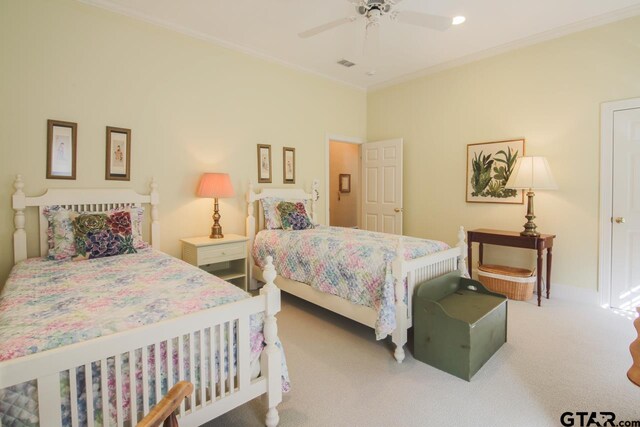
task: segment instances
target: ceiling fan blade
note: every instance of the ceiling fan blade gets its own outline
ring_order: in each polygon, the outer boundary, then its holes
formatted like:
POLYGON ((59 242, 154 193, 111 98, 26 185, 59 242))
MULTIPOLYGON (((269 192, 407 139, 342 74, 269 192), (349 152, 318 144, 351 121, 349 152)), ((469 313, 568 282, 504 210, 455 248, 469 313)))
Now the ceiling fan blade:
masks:
POLYGON ((347 17, 324 24, 313 28, 303 32, 299 33, 298 36, 302 38, 307 38, 329 30, 344 24, 349 23, 354 21, 358 18, 353 16, 347 17))
POLYGON ((444 31, 448 29, 452 26, 452 18, 412 11, 399 11, 396 16, 396 19, 400 22, 424 27, 440 31, 444 31))

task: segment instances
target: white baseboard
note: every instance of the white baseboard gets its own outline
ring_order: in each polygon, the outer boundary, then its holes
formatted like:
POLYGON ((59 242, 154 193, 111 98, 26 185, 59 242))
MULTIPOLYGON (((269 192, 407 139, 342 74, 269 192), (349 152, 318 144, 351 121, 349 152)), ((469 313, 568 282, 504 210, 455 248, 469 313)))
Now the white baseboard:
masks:
MULTIPOLYGON (((561 284, 554 283, 553 281, 551 289, 550 298, 555 298, 590 305, 600 306, 599 301, 600 301, 599 294, 596 290, 561 284)), ((477 280, 477 268, 473 268, 473 278, 477 280)), ((543 298, 546 294, 543 281, 543 298)), ((534 296, 536 292, 534 288, 534 296)))

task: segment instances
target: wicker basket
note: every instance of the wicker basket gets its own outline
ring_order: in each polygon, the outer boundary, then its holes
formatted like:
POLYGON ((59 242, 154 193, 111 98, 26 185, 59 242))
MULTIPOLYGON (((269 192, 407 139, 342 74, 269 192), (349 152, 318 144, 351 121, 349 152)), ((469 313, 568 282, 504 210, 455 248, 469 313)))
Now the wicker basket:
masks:
POLYGON ((478 265, 478 279, 487 289, 505 295, 508 299, 524 301, 530 299, 533 295, 534 284, 536 283, 536 277, 533 271, 526 269, 497 265, 486 265, 478 265))

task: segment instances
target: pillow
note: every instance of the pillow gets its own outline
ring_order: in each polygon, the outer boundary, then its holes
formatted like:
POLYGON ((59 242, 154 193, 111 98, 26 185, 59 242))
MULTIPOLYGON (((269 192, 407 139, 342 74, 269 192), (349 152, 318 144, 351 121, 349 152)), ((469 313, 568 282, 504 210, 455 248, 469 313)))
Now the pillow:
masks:
MULTIPOLYGON (((283 198, 275 197, 268 197, 260 200, 263 208, 266 229, 279 229, 283 228, 281 220, 280 214, 277 209, 278 204, 282 202, 303 203, 307 213, 310 210, 308 206, 308 201, 299 199, 297 200, 287 200, 283 198)), ((308 218, 310 216, 307 214, 308 218)))
MULTIPOLYGON (((47 232, 48 233, 49 249, 48 258, 54 260, 61 260, 75 257, 77 255, 72 220, 73 215, 77 216, 79 214, 60 206, 55 205, 45 207, 42 212, 49 224, 47 232)), ((135 249, 143 249, 148 247, 142 236, 142 225, 144 218, 144 208, 140 207, 128 207, 126 208, 117 208, 109 210, 103 213, 110 214, 116 212, 129 212, 130 214, 132 237, 133 235, 133 244, 135 249)), ((90 215, 93 212, 83 212, 90 215)))
POLYGON ((307 213, 305 206, 303 202, 281 202, 277 204, 277 209, 280 215, 281 222, 283 230, 305 230, 314 228, 312 222, 307 213))
POLYGON ((72 222, 70 217, 71 211, 59 206, 47 206, 43 208, 42 213, 48 221, 49 226, 47 231, 49 244, 48 258, 52 260, 61 260, 73 257, 76 253, 72 222))
POLYGON ((93 259, 137 252, 134 246, 132 231, 131 213, 121 210, 108 213, 93 213, 73 214, 73 226, 77 256, 75 259, 93 259))

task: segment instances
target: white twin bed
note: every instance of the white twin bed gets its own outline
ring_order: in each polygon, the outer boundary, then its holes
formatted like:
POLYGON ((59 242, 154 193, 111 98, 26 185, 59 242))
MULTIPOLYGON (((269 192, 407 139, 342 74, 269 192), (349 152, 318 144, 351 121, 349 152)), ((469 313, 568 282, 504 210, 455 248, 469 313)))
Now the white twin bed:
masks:
POLYGON ((266 426, 276 426, 279 420, 277 409, 284 385, 282 355, 277 336, 276 314, 280 309, 280 292, 273 283, 275 272, 269 260, 263 275, 267 283, 258 296, 251 297, 235 287, 183 262, 156 251, 159 246, 158 189, 152 182, 150 194, 142 195, 127 189, 50 189, 40 197, 27 197, 23 191, 24 182, 17 176, 12 206, 15 211, 14 255, 16 264, 0 299, 0 342, 0 425, 26 425, 55 426, 134 425, 178 381, 188 379, 196 385, 192 394, 180 408, 181 426, 198 426, 262 394, 267 396, 266 426), (45 256, 48 250, 47 221, 42 215, 43 207, 59 204, 73 211, 99 212, 114 208, 149 205, 151 219, 150 234, 152 247, 132 254, 80 261, 44 261, 36 258, 27 260, 27 239, 24 209, 37 207, 40 214, 40 255, 45 256), (259 370, 251 361, 259 357, 259 370), (265 327, 255 326, 261 318, 265 327))
POLYGON ((399 363, 403 361, 408 328, 412 325, 411 301, 415 284, 457 269, 466 275, 464 231, 460 227, 457 246, 451 248, 440 242, 328 227, 299 231, 264 230, 264 215, 258 201, 268 198, 307 201, 314 224, 318 185, 315 181, 311 194, 296 188, 279 189, 267 188, 258 193, 249 187, 246 231, 250 240, 249 273, 253 289, 258 281, 267 283, 254 298, 201 270, 159 252, 158 186, 152 182, 150 194, 142 195, 128 189, 49 189, 43 196, 27 197, 23 191, 24 183, 19 175, 14 184, 13 208, 15 212, 14 257, 16 265, 0 300, 0 319, 4 319, 5 340, 0 355, 0 427, 24 418, 41 427, 65 425, 134 425, 176 382, 186 379, 195 383, 194 392, 180 408, 181 426, 197 426, 260 395, 267 394, 266 426, 277 426, 279 419, 277 408, 288 385, 285 365, 277 335, 276 314, 280 309, 280 289, 375 329, 379 339, 390 333, 395 346, 394 357, 399 363), (100 212, 115 208, 149 205, 151 247, 134 254, 74 262, 28 260, 24 209, 35 206, 39 212, 40 255, 45 257, 49 248, 48 221, 42 214, 44 206, 59 205, 77 212, 100 212), (201 301, 213 301, 210 306, 203 306, 201 301))
POLYGON ((265 219, 261 201, 268 198, 295 201, 306 201, 310 206, 312 222, 317 225, 315 205, 319 195, 317 179, 309 193, 299 188, 265 188, 258 192, 250 185, 247 193, 248 211, 246 222, 246 233, 249 238, 251 253, 250 260, 251 288, 255 288, 255 281, 266 282, 260 268, 262 261, 254 257, 255 253, 272 256, 278 274, 274 283, 282 290, 375 329, 378 339, 390 334, 395 345, 394 358, 401 363, 405 357, 404 346, 407 341, 407 331, 412 325, 412 298, 414 285, 458 269, 462 275, 467 275, 466 261, 467 249, 463 227, 459 228, 457 246, 452 248, 441 242, 343 228, 319 226, 315 229, 297 231, 265 230, 265 219), (365 295, 359 291, 366 288, 374 295, 365 295), (378 299, 375 292, 379 292, 383 295, 378 299), (374 277, 376 273, 384 277, 374 277))

